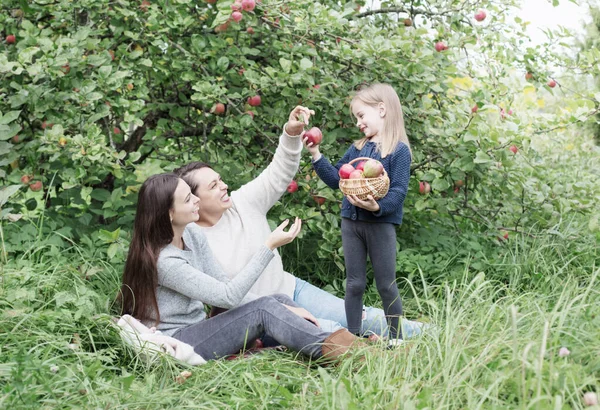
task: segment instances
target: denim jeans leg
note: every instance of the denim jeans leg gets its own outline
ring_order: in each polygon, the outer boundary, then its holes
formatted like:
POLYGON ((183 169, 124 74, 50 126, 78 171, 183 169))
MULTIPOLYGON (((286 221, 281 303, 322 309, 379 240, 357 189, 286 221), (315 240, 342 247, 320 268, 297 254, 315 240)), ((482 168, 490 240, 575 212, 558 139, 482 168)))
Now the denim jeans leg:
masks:
MULTIPOLYGON (((294 293, 294 301, 299 305, 307 310, 320 320, 321 318, 331 320, 338 323, 343 327, 347 327, 345 312, 344 300, 333 295, 301 279, 296 278, 296 285, 294 293)), ((364 307, 364 317, 361 330, 363 334, 372 333, 386 337, 388 333, 388 328, 384 313, 382 309, 373 307, 364 307)), ((410 338, 420 334, 428 326, 420 322, 402 319, 403 334, 404 338, 410 338)))

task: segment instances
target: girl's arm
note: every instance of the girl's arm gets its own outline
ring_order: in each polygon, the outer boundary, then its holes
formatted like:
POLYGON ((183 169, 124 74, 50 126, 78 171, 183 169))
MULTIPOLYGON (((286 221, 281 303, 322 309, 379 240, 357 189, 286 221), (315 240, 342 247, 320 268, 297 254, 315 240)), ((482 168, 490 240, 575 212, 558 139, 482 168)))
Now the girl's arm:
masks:
POLYGON ((326 185, 333 189, 339 189, 339 182, 340 178, 338 172, 340 167, 351 160, 351 154, 355 146, 351 146, 335 166, 331 164, 329 160, 320 154, 318 146, 314 147, 307 145, 304 139, 304 144, 311 154, 313 159, 312 161, 313 167, 317 174, 326 185))

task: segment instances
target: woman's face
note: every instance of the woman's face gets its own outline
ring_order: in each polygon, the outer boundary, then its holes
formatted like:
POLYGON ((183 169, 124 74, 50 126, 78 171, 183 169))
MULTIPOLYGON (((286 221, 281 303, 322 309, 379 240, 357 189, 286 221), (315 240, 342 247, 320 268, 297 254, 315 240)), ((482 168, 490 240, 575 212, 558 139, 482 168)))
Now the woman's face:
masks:
POLYGON ((181 179, 180 179, 174 194, 173 205, 170 211, 171 222, 175 226, 184 226, 192 222, 196 222, 199 217, 199 198, 192 194, 189 186, 181 179))
POLYGON ((206 167, 193 171, 190 176, 198 186, 196 193, 201 200, 203 205, 200 215, 222 215, 227 209, 231 208, 232 204, 231 200, 228 194, 228 186, 222 180, 219 174, 211 168, 206 167))

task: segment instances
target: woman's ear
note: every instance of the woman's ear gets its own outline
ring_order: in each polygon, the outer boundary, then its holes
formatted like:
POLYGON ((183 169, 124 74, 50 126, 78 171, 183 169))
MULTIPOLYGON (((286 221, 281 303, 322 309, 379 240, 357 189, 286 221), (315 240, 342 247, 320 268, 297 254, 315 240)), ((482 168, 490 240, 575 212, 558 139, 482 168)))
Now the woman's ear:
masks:
POLYGON ((169 211, 170 221, 172 224, 173 220, 173 210, 171 209, 169 211))
POLYGON ((386 108, 384 103, 382 102, 381 101, 378 105, 378 107, 381 119, 382 118, 384 118, 386 114, 386 108))

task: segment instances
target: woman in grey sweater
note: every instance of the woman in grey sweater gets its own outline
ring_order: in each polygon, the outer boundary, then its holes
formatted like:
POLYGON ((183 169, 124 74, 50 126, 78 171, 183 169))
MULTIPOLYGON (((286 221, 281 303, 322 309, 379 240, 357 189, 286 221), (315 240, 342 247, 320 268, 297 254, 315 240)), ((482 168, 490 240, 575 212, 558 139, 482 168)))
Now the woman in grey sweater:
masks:
POLYGON ((294 240, 301 228, 301 221, 297 219, 286 233, 287 220, 274 230, 262 246, 238 275, 231 279, 225 275, 213 255, 202 231, 193 223, 198 220, 199 201, 185 182, 174 174, 160 174, 148 178, 140 189, 132 239, 124 271, 120 299, 124 314, 129 314, 151 326, 155 326, 164 333, 193 346, 195 351, 207 361, 235 353, 257 338, 268 335, 287 347, 315 358, 323 356, 334 358, 345 352, 357 339, 344 328, 330 334, 321 330, 315 318, 307 311, 299 307, 287 296, 263 297, 251 301, 247 295, 249 290, 273 257, 275 249, 294 240), (207 318, 203 303, 231 309, 213 318, 207 318), (236 308, 241 302, 248 302, 236 308))

